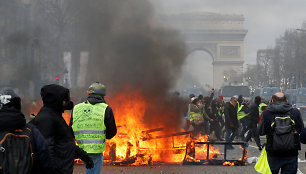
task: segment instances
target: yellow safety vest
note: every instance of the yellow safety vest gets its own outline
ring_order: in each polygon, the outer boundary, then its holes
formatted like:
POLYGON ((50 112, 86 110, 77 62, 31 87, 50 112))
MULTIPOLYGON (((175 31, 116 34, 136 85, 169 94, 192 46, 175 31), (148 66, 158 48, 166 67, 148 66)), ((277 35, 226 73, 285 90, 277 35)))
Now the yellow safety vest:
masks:
POLYGON ((222 116, 222 115, 224 112, 224 106, 220 106, 222 107, 216 107, 216 108, 218 111, 218 116, 222 116), (218 109, 223 108, 220 110, 218 109))
POLYGON ((267 106, 265 103, 260 103, 259 108, 259 117, 261 115, 263 111, 262 108, 262 107, 267 106))
MULTIPOLYGON (((201 117, 202 116, 201 113, 197 113, 192 111, 190 111, 190 121, 194 121, 193 120, 197 118, 195 117, 201 117)), ((196 107, 197 107, 197 106, 196 105, 196 107)))
POLYGON ((244 105, 239 106, 239 102, 238 105, 237 116, 238 120, 239 120, 247 116, 249 114, 247 114, 243 111, 241 111, 244 106, 244 105))
POLYGON ((88 153, 103 153, 105 150, 105 140, 106 136, 105 131, 106 131, 106 127, 104 123, 105 115, 105 111, 108 105, 104 103, 99 103, 92 105, 93 104, 83 102, 75 106, 73 110, 73 123, 72 128, 74 132, 75 138, 79 146, 80 147, 88 153))

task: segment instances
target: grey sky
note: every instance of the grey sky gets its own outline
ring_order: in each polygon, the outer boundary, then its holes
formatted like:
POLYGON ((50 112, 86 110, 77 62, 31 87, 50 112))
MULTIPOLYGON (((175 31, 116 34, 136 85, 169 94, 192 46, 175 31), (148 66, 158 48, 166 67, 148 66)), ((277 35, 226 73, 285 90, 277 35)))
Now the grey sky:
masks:
POLYGON ((151 0, 158 8, 158 12, 168 12, 172 13, 183 12, 189 12, 193 11, 198 12, 214 12, 224 14, 242 14, 245 18, 245 27, 248 31, 245 40, 245 45, 244 55, 246 64, 256 64, 256 53, 258 49, 263 49, 274 46, 275 39, 283 35, 286 29, 291 29, 300 28, 304 20, 306 20, 306 0, 151 0))

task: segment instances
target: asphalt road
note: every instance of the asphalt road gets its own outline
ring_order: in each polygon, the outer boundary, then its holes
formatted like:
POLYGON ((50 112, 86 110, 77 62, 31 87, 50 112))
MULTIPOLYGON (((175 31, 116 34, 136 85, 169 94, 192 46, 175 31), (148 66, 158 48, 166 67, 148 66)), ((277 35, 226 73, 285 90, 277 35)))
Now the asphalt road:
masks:
MULTIPOLYGON (((161 164, 149 166, 116 166, 104 165, 102 169, 102 174, 120 174, 124 173, 131 174, 186 174, 195 174, 199 173, 204 174, 236 174, 241 173, 254 174, 258 173, 254 169, 255 162, 246 166, 231 166, 209 165, 193 165, 171 164, 161 164)), ((305 158, 306 145, 302 144, 302 149, 299 154, 299 158, 302 162, 299 162, 299 168, 302 173, 306 174, 306 162, 303 162, 305 158)), ((248 158, 255 157, 259 157, 260 153, 256 146, 254 142, 251 142, 248 151, 248 158)), ((241 155, 241 150, 238 146, 233 150, 229 151, 228 158, 232 158, 235 159, 241 155)), ((85 165, 76 165, 74 168, 74 174, 81 174, 85 173, 85 165)), ((264 137, 261 137, 263 142, 264 137)))

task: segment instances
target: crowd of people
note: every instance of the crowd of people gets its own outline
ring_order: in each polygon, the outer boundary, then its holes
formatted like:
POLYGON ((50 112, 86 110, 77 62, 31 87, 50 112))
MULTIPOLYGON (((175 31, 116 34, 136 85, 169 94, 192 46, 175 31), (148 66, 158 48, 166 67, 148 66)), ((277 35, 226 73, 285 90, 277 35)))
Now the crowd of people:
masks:
POLYGON ((223 96, 221 95, 214 99, 214 95, 215 93, 214 89, 212 89, 210 95, 211 96, 205 96, 201 95, 197 96, 197 97, 193 94, 190 95, 190 103, 188 106, 188 112, 187 117, 185 117, 187 121, 186 128, 184 129, 193 129, 193 132, 194 136, 203 135, 207 135, 214 134, 217 139, 221 141, 225 140, 224 139, 224 135, 225 129, 223 128, 227 127, 225 120, 224 122, 224 117, 223 115, 225 111, 225 104, 223 100, 223 96))
POLYGON ((267 102, 259 96, 254 97, 254 101, 250 104, 242 95, 231 97, 230 101, 224 103, 222 94, 213 100, 214 94, 214 90, 212 90, 210 96, 203 97, 202 95, 196 96, 192 94, 189 96, 191 101, 188 107, 188 113, 185 118, 187 122, 190 122, 191 128, 187 127, 186 129, 192 130, 195 137, 203 135, 208 135, 210 141, 218 140, 223 141, 225 136, 226 145, 228 150, 235 149, 231 144, 234 140, 243 141, 245 145, 244 147, 248 148, 250 139, 253 139, 258 147, 259 151, 265 150, 267 157, 268 167, 264 167, 265 172, 276 174, 281 170, 282 173, 296 173, 298 166, 298 151, 301 150, 300 142, 306 143, 306 129, 304 126, 301 114, 298 109, 289 104, 285 94, 281 92, 277 92, 272 96, 271 101, 267 102), (260 136, 266 136, 265 142, 260 141, 260 136), (213 131, 216 139, 213 138, 213 131))

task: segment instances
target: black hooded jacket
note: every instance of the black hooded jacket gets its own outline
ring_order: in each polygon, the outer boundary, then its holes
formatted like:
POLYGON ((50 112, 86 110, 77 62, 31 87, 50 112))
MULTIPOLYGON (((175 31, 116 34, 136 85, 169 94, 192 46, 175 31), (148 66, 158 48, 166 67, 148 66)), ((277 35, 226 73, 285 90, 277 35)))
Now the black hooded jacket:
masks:
MULTIPOLYGON (((301 115, 298 109, 294 108, 289 104, 285 102, 275 102, 270 104, 267 108, 262 114, 262 121, 259 127, 259 134, 262 135, 267 135, 267 139, 272 132, 271 124, 274 118, 275 113, 276 114, 284 114, 289 112, 292 117, 294 120, 295 124, 295 128, 298 133, 302 133, 301 132, 304 127, 303 121, 302 120, 301 115)), ((290 150, 280 153, 274 153, 270 151, 267 148, 267 151, 268 155, 286 157, 297 156, 298 154, 298 150, 290 150)))
POLYGON ((41 90, 41 94, 43 102, 43 106, 37 115, 32 121, 33 124, 36 125, 45 138, 47 142, 51 157, 52 162, 54 166, 55 173, 60 174, 73 174, 74 157, 80 157, 80 154, 82 154, 82 149, 81 149, 75 145, 73 133, 71 127, 68 126, 62 116, 64 109, 62 105, 63 100, 69 100, 69 91, 68 89, 58 85, 46 85, 41 90))

